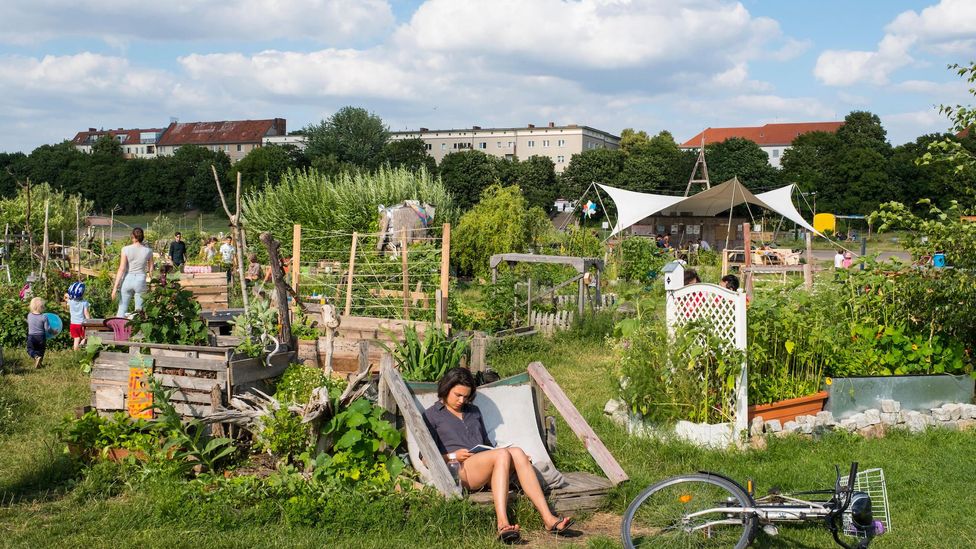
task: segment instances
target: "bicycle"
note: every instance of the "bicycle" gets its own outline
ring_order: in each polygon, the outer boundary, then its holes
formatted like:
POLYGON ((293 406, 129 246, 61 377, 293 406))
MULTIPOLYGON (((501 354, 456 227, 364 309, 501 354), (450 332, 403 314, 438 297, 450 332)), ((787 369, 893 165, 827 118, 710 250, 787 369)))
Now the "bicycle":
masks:
POLYGON ((842 477, 838 467, 834 488, 784 494, 774 490, 765 496, 754 500, 752 479, 744 487, 729 477, 711 472, 675 476, 650 486, 632 501, 624 516, 621 529, 624 546, 630 549, 641 547, 731 547, 743 549, 753 542, 761 529, 770 536, 778 534, 776 524, 823 521, 837 544, 846 549, 866 549, 875 536, 890 530, 887 494, 883 471, 877 468, 858 473, 858 462, 853 462, 848 477, 842 477), (841 534, 858 540, 850 544, 841 539, 841 534))

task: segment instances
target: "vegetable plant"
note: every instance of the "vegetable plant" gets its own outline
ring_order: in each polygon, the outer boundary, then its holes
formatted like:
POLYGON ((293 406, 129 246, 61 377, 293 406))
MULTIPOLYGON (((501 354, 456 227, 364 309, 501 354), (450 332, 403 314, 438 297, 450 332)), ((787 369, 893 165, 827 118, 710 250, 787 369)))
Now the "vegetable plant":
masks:
POLYGON ((422 340, 413 326, 407 326, 404 330, 404 341, 397 341, 393 333, 389 331, 390 339, 396 341, 392 349, 386 344, 381 344, 386 350, 391 352, 398 363, 404 379, 415 381, 435 381, 440 379, 448 369, 459 366, 462 359, 468 351, 470 338, 451 338, 439 327, 431 325, 427 330, 422 340))
POLYGON ((233 325, 232 334, 241 338, 241 342, 235 350, 253 357, 261 356, 271 339, 278 331, 278 311, 270 307, 269 303, 262 300, 256 300, 246 311, 231 321, 233 325))
POLYGON ((314 474, 331 476, 347 484, 365 483, 371 485, 389 485, 402 471, 405 463, 393 452, 401 442, 401 434, 391 423, 383 418, 384 409, 361 397, 334 416, 322 429, 322 434, 329 437, 332 442, 333 454, 321 453, 313 459, 306 455, 306 461, 316 469, 314 474))
POLYGON ((191 292, 181 288, 178 282, 170 281, 165 284, 154 280, 144 298, 142 310, 136 312, 129 323, 132 329, 132 337, 139 335, 147 342, 192 345, 201 344, 207 342, 207 332, 205 323, 200 317, 201 308, 191 292))

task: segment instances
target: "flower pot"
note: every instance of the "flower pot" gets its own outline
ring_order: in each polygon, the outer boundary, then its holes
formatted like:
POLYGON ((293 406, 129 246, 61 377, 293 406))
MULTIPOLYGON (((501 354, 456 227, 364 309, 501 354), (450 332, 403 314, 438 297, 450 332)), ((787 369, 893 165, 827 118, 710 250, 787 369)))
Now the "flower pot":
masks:
POLYGON ((838 420, 846 418, 856 413, 869 409, 881 409, 881 400, 893 400, 900 403, 900 409, 927 412, 946 403, 971 403, 974 396, 974 379, 967 375, 933 374, 929 375, 866 376, 832 378, 826 388, 830 396, 826 408, 838 420))
POLYGON ((120 463, 131 456, 141 461, 148 461, 148 456, 143 451, 137 450, 133 451, 122 448, 107 448, 104 455, 109 460, 118 463, 120 463))
POLYGON ((748 418, 750 423, 754 417, 761 416, 765 422, 776 419, 783 423, 794 420, 797 416, 808 415, 814 415, 823 410, 824 404, 830 394, 826 391, 821 391, 812 395, 790 399, 763 405, 756 405, 748 407, 748 418))

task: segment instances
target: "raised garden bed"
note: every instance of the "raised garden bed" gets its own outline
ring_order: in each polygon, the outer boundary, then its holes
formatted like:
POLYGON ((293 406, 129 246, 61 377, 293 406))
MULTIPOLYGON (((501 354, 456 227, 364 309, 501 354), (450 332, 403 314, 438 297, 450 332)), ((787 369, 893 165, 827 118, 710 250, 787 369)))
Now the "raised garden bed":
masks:
POLYGON ((129 347, 129 352, 103 351, 96 357, 91 375, 92 404, 101 415, 127 410, 130 396, 130 374, 132 359, 140 357, 144 368, 151 368, 151 375, 167 389, 174 389, 171 399, 172 405, 185 417, 204 417, 212 413, 214 405, 224 405, 233 395, 263 386, 265 381, 281 374, 294 357, 293 351, 272 356, 270 368, 260 359, 235 354, 234 348, 159 344, 136 342, 117 342, 112 345, 129 347), (140 355, 140 349, 148 349, 149 354, 140 355))
POLYGON ((967 375, 943 375, 932 375, 864 376, 860 377, 832 378, 831 383, 827 388, 829 398, 825 409, 831 412, 836 419, 840 420, 870 409, 881 409, 881 400, 891 400, 900 402, 901 409, 913 411, 926 412, 947 403, 972 403, 974 395, 974 379, 967 375))
POLYGON ((778 420, 782 423, 792 421, 798 416, 815 415, 824 409, 824 403, 828 398, 828 391, 821 391, 815 394, 776 402, 769 404, 748 406, 748 419, 750 423, 754 417, 761 416, 765 421, 778 420))

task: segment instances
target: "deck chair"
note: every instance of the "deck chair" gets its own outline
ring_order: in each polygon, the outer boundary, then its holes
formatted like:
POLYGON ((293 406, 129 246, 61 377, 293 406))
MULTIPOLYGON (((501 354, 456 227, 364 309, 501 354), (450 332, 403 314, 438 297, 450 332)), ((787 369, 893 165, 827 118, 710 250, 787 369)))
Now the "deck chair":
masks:
MULTIPOLYGON (((537 412, 537 408, 531 387, 527 384, 519 385, 497 385, 493 384, 479 387, 476 393, 474 403, 481 411, 489 439, 496 445, 510 444, 520 448, 529 456, 544 485, 551 489, 563 487, 568 483, 565 478, 553 465, 552 458, 539 430, 540 421, 537 412)), ((412 385, 408 383, 420 413, 437 401, 436 384, 431 391, 428 383, 412 385)), ((412 433, 408 429, 407 436, 407 444, 410 451, 410 460, 415 469, 427 471, 421 459, 412 433)))
POLYGON ((113 317, 105 320, 104 324, 112 330, 114 335, 114 341, 128 341, 131 333, 131 329, 128 325, 129 319, 122 317, 113 317))

